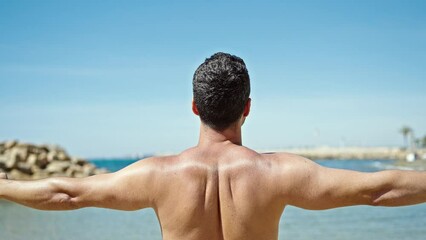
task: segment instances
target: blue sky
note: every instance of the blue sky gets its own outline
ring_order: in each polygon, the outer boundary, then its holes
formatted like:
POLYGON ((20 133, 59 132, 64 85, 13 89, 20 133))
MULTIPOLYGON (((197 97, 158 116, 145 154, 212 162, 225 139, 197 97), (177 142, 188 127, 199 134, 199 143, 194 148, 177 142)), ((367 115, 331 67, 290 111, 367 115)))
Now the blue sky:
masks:
POLYGON ((317 145, 398 146, 403 142, 398 130, 403 125, 410 125, 418 136, 426 135, 426 43, 426 1, 12 1, 2 0, 0 6, 0 140, 13 139, 37 143, 56 143, 64 146, 71 154, 85 157, 116 156, 139 153, 178 152, 197 143, 199 122, 190 109, 192 76, 195 69, 207 57, 218 51, 225 51, 242 57, 247 64, 252 82, 252 112, 244 127, 244 144, 255 149, 263 149, 317 145))

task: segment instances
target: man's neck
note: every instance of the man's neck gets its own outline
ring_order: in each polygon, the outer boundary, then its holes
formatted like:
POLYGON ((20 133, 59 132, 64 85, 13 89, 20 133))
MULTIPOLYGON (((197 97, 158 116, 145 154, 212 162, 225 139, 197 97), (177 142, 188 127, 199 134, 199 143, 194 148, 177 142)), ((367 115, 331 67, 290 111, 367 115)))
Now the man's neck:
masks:
POLYGON ((222 131, 218 131, 213 129, 202 123, 201 122, 200 130, 200 134, 198 146, 201 147, 207 147, 213 144, 220 143, 230 142, 237 145, 242 145, 241 126, 236 125, 238 124, 233 125, 226 129, 222 131))

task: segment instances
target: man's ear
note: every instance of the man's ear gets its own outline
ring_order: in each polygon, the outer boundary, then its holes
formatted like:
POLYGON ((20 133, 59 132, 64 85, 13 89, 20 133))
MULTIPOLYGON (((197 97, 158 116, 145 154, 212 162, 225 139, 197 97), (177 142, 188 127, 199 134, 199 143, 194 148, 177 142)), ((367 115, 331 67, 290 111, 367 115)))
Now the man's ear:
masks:
POLYGON ((246 117, 249 115, 251 106, 251 98, 249 98, 244 108, 243 116, 246 117))
POLYGON ((199 116, 199 113, 196 105, 193 99, 192 101, 192 110, 195 115, 199 116))

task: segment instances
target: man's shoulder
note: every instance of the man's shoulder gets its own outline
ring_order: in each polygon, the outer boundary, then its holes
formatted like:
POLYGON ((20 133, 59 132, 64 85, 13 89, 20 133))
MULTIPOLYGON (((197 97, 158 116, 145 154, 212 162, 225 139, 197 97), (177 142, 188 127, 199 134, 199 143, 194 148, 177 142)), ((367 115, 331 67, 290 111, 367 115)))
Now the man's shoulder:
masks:
POLYGON ((263 161, 268 162, 272 167, 274 169, 281 175, 290 175, 303 173, 306 169, 307 164, 311 166, 312 160, 306 158, 302 156, 296 154, 285 152, 269 152, 260 154, 263 161))
POLYGON ((139 166, 142 166, 147 168, 151 167, 152 168, 156 168, 168 165, 168 164, 172 164, 174 162, 178 159, 179 155, 161 155, 157 156, 153 156, 141 159, 136 162, 139 166))
POLYGON ((295 154, 287 152, 265 152, 259 154, 263 157, 262 158, 283 163, 295 163, 308 160, 302 156, 295 154))
POLYGON ((118 172, 128 173, 133 172, 137 173, 138 172, 153 173, 159 170, 160 170, 166 166, 171 164, 176 158, 176 155, 171 155, 167 156, 153 156, 140 159, 120 170, 118 172))
MULTIPOLYGON (((240 161, 244 159, 249 162, 256 163, 264 163, 272 167, 285 168, 293 168, 302 165, 310 160, 296 154, 285 152, 258 152, 249 148, 241 146, 232 155, 233 157, 221 163, 230 164, 236 161, 240 161)), ((163 171, 170 168, 176 168, 177 165, 188 165, 188 159, 194 159, 193 149, 188 149, 178 154, 154 156, 139 160, 135 163, 135 167, 145 169, 145 171, 150 170, 158 170, 163 171)), ((198 164, 199 166, 201 161, 189 161, 198 164)))

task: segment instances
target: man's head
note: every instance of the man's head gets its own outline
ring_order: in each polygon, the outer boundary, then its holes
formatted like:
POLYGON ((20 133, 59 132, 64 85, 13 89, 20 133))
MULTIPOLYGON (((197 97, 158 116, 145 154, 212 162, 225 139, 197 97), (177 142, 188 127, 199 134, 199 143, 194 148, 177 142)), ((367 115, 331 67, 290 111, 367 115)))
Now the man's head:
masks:
POLYGON ((193 105, 194 113, 198 114, 202 122, 212 128, 220 131, 227 128, 240 119, 247 116, 250 108, 250 81, 247 69, 243 60, 236 56, 219 52, 206 59, 196 70, 193 77, 193 93, 195 106, 193 105))

